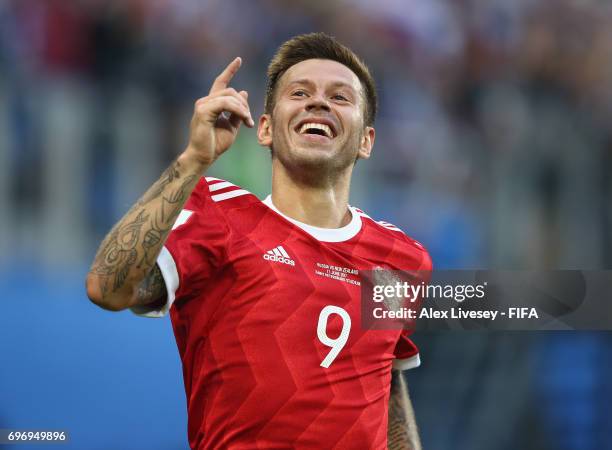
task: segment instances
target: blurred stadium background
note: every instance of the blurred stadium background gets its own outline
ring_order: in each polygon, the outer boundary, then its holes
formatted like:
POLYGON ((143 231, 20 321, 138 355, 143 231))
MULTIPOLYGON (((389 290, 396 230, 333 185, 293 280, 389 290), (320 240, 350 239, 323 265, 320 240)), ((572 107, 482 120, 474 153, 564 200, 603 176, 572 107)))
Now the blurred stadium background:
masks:
MULTIPOLYGON (((396 224, 430 248, 436 268, 611 268, 612 251, 612 4, 602 0, 347 0, 341 1, 213 0, 2 0, 0 4, 0 326, 0 428, 68 429, 73 442, 60 448, 89 449, 187 449, 185 404, 179 360, 169 323, 104 312, 91 305, 84 293, 84 277, 99 240, 185 145, 193 101, 206 93, 213 77, 235 55, 245 60, 234 86, 249 91, 252 111, 261 114, 266 64, 279 43, 298 33, 319 30, 330 32, 364 56, 378 80, 381 100, 373 160, 358 165, 352 201, 376 217, 396 224)), ((512 333, 449 333, 418 334, 424 364, 408 377, 426 450, 554 449, 583 450, 612 448, 611 334, 586 332, 512 333)), ((211 174, 229 179, 262 196, 269 192, 269 155, 257 145, 254 131, 242 129, 237 145, 214 166, 211 174)))

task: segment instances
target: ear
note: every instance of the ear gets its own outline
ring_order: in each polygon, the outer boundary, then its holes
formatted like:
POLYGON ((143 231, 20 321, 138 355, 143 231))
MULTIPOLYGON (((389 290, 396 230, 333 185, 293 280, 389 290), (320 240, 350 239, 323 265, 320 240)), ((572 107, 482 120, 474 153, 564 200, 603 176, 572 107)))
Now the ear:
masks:
POLYGON ((358 154, 358 159, 367 159, 370 157, 375 138, 375 128, 367 126, 365 128, 363 136, 361 140, 359 149, 358 154))
POLYGON ((268 114, 263 114, 260 118, 258 123, 258 127, 257 134, 259 145, 270 148, 272 144, 272 125, 271 116, 268 114))

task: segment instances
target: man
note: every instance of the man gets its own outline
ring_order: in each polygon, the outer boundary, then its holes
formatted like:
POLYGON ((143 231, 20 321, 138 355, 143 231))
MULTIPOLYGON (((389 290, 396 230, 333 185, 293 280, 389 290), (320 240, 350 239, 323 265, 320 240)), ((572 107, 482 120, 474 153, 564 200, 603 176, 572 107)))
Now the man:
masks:
POLYGON ((419 366, 418 351, 402 330, 367 330, 360 326, 359 271, 377 268, 427 270, 432 266, 426 250, 391 224, 375 222, 363 212, 348 205, 350 179, 355 162, 370 156, 375 136, 376 92, 369 70, 351 51, 323 33, 297 36, 282 45, 269 66, 265 112, 258 121, 258 142, 272 151, 272 195, 263 202, 245 190, 221 179, 201 178, 214 161, 233 144, 241 124, 254 127, 245 92, 227 87, 242 63, 238 57, 215 79, 208 96, 196 100, 188 147, 103 240, 86 282, 89 299, 105 309, 114 310, 129 308, 140 314, 159 317, 169 311, 183 366, 189 418, 188 433, 192 449, 261 448, 420 449, 412 408, 399 370, 419 366))

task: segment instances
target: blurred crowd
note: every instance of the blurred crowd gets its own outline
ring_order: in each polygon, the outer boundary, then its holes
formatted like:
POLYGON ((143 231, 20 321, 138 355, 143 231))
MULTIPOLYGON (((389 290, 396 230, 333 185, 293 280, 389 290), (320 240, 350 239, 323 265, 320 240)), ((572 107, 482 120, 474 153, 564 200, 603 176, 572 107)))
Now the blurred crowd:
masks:
MULTIPOLYGON (((297 33, 325 30, 358 52, 373 70, 381 97, 373 159, 357 167, 352 201, 374 217, 394 223, 429 247, 436 268, 564 268, 603 269, 612 264, 612 3, 596 0, 293 0, 4 0, 0 2, 0 244, 0 265, 18 260, 44 268, 88 263, 101 237, 185 145, 194 100, 206 94, 213 77, 236 55, 245 60, 235 86, 248 90, 253 113, 262 113, 266 65, 279 44, 297 33)), ((463 346, 444 338, 430 340, 440 355, 454 355, 464 374, 455 380, 464 388, 481 375, 490 375, 498 384, 470 391, 483 412, 496 406, 487 396, 507 399, 509 411, 529 410, 506 390, 527 367, 536 370, 530 359, 517 350, 524 342, 502 336, 494 338, 514 359, 498 364, 480 335, 463 346)), ((221 159, 213 171, 263 196, 269 188, 269 155, 257 146, 253 132, 243 130, 235 148, 221 159)), ((523 445, 519 448, 603 448, 604 430, 610 430, 601 405, 593 399, 591 420, 571 427, 553 413, 540 428, 520 422, 532 440, 544 430, 574 430, 577 435, 551 447, 523 445)), ((432 382, 417 378, 423 404, 443 393, 437 382, 450 382, 446 371, 432 382)), ((486 441, 445 447, 444 437, 432 431, 430 440, 438 439, 439 448, 514 448, 486 441)), ((580 342, 595 363, 607 337, 593 336, 580 342)), ((468 418, 457 419, 448 409, 448 429, 478 431, 468 418)), ((492 439, 511 432, 501 426, 488 428, 492 439)), ((572 381, 566 377, 555 385, 561 393, 572 381)), ((467 409, 468 400, 463 396, 450 404, 467 409)), ((443 412, 430 407, 431 419, 443 420, 443 412)), ((597 392, 600 380, 593 378, 587 388, 597 392)), ((562 357, 566 357, 555 340, 550 345, 562 357)), ((527 381, 521 394, 529 396, 527 381)))
MULTIPOLYGON (((609 179, 612 96, 612 5, 595 0, 473 0, 451 1, 348 0, 332 2, 261 0, 119 0, 6 0, 0 3, 0 81, 2 125, 3 195, 0 205, 14 221, 2 225, 3 240, 22 247, 45 248, 46 259, 57 261, 59 247, 67 261, 79 260, 92 249, 84 243, 96 240, 184 144, 193 100, 205 94, 213 76, 236 54, 246 61, 236 83, 250 91, 252 108, 261 113, 266 64, 280 42, 299 32, 326 30, 357 50, 374 70, 381 97, 375 158, 361 169, 369 175, 357 177, 353 202, 399 225, 428 245, 439 267, 604 267, 611 263, 609 179), (78 234, 60 238, 66 227, 78 234), (22 239, 10 238, 18 229, 22 239)), ((266 178, 242 166, 266 167, 265 152, 257 152, 252 134, 236 145, 246 151, 220 165, 219 171, 261 194, 266 190, 266 178)))

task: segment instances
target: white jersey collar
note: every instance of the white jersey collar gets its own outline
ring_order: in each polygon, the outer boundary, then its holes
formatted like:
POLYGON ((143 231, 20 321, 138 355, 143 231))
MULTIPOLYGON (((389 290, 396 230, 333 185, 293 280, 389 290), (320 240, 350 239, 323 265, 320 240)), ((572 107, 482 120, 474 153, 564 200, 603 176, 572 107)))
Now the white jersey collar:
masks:
POLYGON ((346 226, 339 228, 322 228, 313 226, 296 220, 285 215, 276 208, 272 202, 271 195, 268 195, 263 201, 264 204, 281 216, 318 240, 324 242, 341 242, 349 240, 358 234, 362 226, 361 216, 349 205, 349 209, 352 215, 352 219, 346 226))

